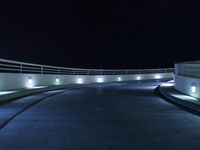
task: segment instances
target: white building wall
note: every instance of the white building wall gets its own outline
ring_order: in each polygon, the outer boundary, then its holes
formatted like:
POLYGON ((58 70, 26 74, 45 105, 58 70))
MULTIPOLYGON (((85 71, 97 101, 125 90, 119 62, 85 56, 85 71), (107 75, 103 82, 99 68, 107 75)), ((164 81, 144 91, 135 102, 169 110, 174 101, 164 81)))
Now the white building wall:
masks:
POLYGON ((200 98, 200 79, 188 77, 182 76, 176 74, 175 77, 175 88, 181 92, 187 95, 189 95, 193 97, 200 98), (191 90, 192 85, 195 85, 196 87, 196 92, 192 92, 192 88, 191 90))

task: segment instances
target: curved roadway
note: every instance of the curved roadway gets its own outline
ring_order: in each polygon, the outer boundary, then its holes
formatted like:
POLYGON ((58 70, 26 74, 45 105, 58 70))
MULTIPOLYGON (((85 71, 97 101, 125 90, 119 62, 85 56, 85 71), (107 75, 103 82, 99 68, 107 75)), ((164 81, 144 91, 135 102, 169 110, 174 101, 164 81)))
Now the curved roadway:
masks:
MULTIPOLYGON (((0 130, 0 150, 12 150, 16 149, 21 150, 55 150, 59 149, 68 150, 200 150, 200 117, 185 111, 165 101, 154 94, 153 90, 160 82, 132 82, 127 83, 93 84, 74 89, 67 89, 60 91, 56 95, 45 98, 41 101, 21 113, 8 123, 5 127, 0 130)), ((22 106, 10 103, 6 105, 6 110, 8 114, 14 109, 22 106)), ((39 94, 35 97, 29 97, 29 99, 36 99, 42 94, 39 94)), ((47 92, 46 95, 51 95, 53 92, 47 92)), ((23 104, 29 101, 24 99, 23 104)), ((2 109, 1 105, 0 114, 2 109)))

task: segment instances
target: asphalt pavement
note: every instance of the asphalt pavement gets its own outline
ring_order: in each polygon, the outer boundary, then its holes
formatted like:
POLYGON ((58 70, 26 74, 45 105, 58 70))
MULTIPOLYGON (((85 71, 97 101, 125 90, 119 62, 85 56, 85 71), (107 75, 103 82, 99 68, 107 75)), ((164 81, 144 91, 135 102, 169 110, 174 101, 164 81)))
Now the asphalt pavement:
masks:
POLYGON ((0 120, 5 120, 15 115, 0 131, 0 150, 200 150, 200 141, 200 116, 188 112, 162 99, 155 94, 154 89, 162 82, 156 81, 150 81, 146 82, 127 82, 99 84, 93 84, 74 89, 67 89, 47 92, 38 94, 34 96, 30 96, 8 104, 0 106, 0 120))

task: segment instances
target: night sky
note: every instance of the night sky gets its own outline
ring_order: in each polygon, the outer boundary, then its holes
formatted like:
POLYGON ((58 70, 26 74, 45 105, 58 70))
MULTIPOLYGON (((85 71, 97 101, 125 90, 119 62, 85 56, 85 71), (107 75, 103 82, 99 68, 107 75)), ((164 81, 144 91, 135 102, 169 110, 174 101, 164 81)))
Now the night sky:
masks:
POLYGON ((51 1, 39 1, 27 2, 11 1, 0 5, 0 58, 37 63, 69 67, 88 68, 122 68, 153 68, 172 67, 175 62, 194 60, 198 60, 200 55, 200 13, 199 4, 183 0, 140 0, 102 1, 66 0, 65 2, 57 0, 51 1))

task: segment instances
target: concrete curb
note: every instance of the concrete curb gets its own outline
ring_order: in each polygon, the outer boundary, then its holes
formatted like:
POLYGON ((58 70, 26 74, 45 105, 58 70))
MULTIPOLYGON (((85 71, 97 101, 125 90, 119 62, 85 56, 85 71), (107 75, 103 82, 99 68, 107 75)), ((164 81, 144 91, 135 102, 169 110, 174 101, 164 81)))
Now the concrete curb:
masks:
POLYGON ((167 92, 166 88, 173 88, 172 90, 177 90, 175 89, 174 88, 175 87, 166 87, 158 86, 156 90, 162 98, 169 102, 170 102, 190 112, 200 115, 200 105, 193 102, 191 102, 184 100, 178 98, 173 96, 168 92, 167 92))
POLYGON ((67 85, 65 86, 51 86, 43 88, 35 89, 22 89, 18 92, 13 93, 0 96, 0 105, 2 105, 16 100, 24 97, 37 94, 49 91, 57 90, 62 89, 68 88, 77 87, 79 86, 80 88, 80 85, 76 86, 78 85, 67 85))

